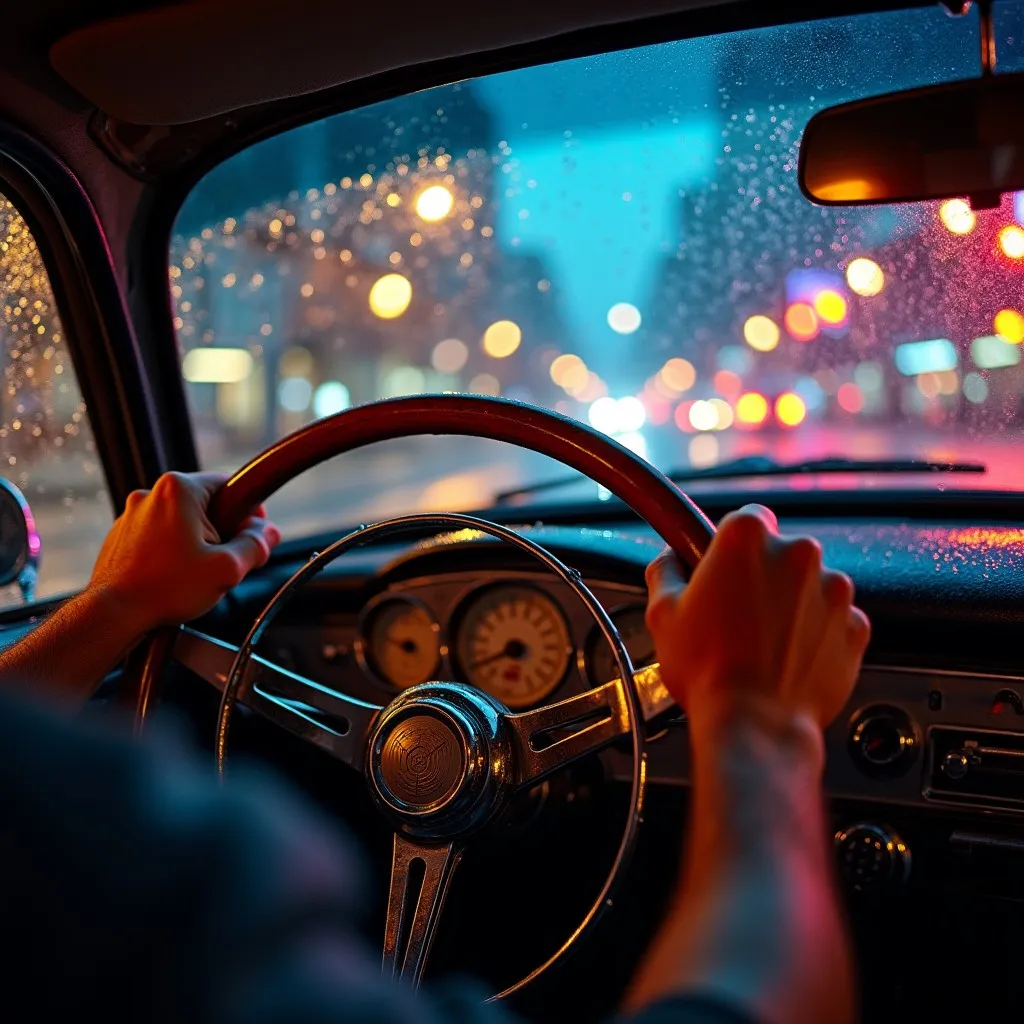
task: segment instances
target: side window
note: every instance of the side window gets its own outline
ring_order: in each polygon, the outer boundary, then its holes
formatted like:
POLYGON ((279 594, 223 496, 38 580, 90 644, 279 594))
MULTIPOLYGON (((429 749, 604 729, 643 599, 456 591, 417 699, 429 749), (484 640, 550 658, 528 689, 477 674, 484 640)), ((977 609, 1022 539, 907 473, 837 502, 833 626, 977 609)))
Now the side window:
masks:
POLYGON ((87 582, 97 551, 112 521, 112 508, 89 422, 55 305, 49 278, 35 241, 21 214, 0 194, 0 357, 3 363, 0 390, 0 610, 32 600, 77 590, 87 582))

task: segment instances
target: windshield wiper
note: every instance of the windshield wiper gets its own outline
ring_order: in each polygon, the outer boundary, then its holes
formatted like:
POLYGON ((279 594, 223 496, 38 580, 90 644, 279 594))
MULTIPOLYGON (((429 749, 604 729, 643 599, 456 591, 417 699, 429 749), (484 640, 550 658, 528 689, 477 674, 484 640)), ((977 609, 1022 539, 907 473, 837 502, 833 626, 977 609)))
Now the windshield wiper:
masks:
MULTIPOLYGON (((910 459, 865 459, 841 457, 826 457, 787 463, 783 463, 766 456, 753 455, 740 457, 711 466, 699 468, 682 467, 666 471, 665 475, 674 482, 681 483, 710 479, 723 479, 753 476, 785 476, 797 474, 851 473, 866 474, 945 473, 985 473, 987 468, 982 462, 948 462, 910 459)), ((498 503, 572 485, 580 480, 581 476, 565 476, 501 492, 493 499, 498 503)))

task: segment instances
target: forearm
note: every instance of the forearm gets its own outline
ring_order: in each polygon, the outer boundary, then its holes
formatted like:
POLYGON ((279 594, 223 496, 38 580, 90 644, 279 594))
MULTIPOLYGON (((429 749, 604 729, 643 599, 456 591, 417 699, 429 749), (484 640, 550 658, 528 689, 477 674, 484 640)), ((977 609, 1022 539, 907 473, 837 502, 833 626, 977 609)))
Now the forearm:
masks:
POLYGON ((760 1020, 790 1024, 852 1020, 855 1013, 851 965, 845 928, 835 897, 820 787, 822 760, 820 735, 812 724, 773 720, 772 711, 737 718, 724 727, 715 724, 692 730, 701 739, 693 753, 693 801, 684 872, 674 906, 633 985, 628 1006, 635 1009, 677 992, 698 991, 721 996, 760 1020))
POLYGON ((145 627, 131 609, 122 607, 111 597, 98 590, 88 589, 65 603, 23 639, 0 653, 0 687, 60 699, 76 705, 87 699, 103 679, 145 633, 145 627))

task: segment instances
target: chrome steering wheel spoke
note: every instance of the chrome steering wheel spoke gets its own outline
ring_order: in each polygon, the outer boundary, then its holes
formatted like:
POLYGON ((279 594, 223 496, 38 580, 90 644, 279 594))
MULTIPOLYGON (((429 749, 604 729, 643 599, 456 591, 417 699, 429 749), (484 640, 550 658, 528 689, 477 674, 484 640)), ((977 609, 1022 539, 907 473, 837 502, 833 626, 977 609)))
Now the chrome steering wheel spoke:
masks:
MULTIPOLYGON (((238 701, 292 734, 326 751, 339 760, 361 772, 364 767, 368 735, 381 707, 344 695, 253 653, 246 667, 237 695, 238 701)), ((184 626, 175 639, 171 657, 200 676, 222 693, 239 651, 237 647, 184 626)))
POLYGON ((534 785, 553 773, 590 754, 597 752, 628 733, 630 729, 625 694, 620 680, 615 680, 585 692, 531 711, 505 716, 505 722, 510 728, 515 757, 514 784, 517 788, 526 788, 534 785))
POLYGON ((452 877, 462 855, 462 847, 454 842, 440 845, 429 845, 395 832, 383 954, 383 972, 387 979, 417 987, 421 982, 452 877))
MULTIPOLYGON (((511 732, 516 764, 513 783, 519 788, 529 788, 553 773, 588 755, 598 752, 630 732, 627 701, 621 679, 616 679, 577 695, 527 712, 503 716, 511 732)), ((636 671, 633 678, 644 721, 648 722, 674 706, 674 701, 662 682, 659 665, 655 664, 636 671)))

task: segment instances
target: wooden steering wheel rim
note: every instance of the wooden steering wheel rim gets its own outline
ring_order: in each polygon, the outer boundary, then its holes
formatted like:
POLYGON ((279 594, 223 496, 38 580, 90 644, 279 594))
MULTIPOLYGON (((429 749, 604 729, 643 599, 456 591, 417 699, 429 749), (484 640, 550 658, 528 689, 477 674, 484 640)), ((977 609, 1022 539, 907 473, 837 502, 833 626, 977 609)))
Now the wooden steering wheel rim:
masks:
MULTIPOLYGON (((381 441, 416 435, 475 436, 508 443, 549 456, 595 481, 624 502, 654 530, 691 569, 700 561, 714 533, 714 526, 696 504, 657 469, 612 438, 577 420, 528 404, 484 396, 455 394, 402 397, 358 406, 314 422, 280 440, 237 471, 213 498, 208 514, 222 538, 231 536, 250 511, 299 474, 327 459, 381 441)), ((125 671, 124 696, 135 708, 137 725, 145 718, 173 636, 165 632, 149 636, 125 671)))
POLYGON ((549 456, 594 480, 626 503, 654 529, 691 569, 705 552, 715 528, 700 509, 656 468, 602 432, 561 414, 506 399, 458 394, 403 397, 362 405, 312 423, 280 440, 235 473, 211 502, 210 518, 222 536, 230 536, 250 511, 298 474, 327 459, 380 441, 415 435, 456 435, 481 437, 505 442, 549 456))

